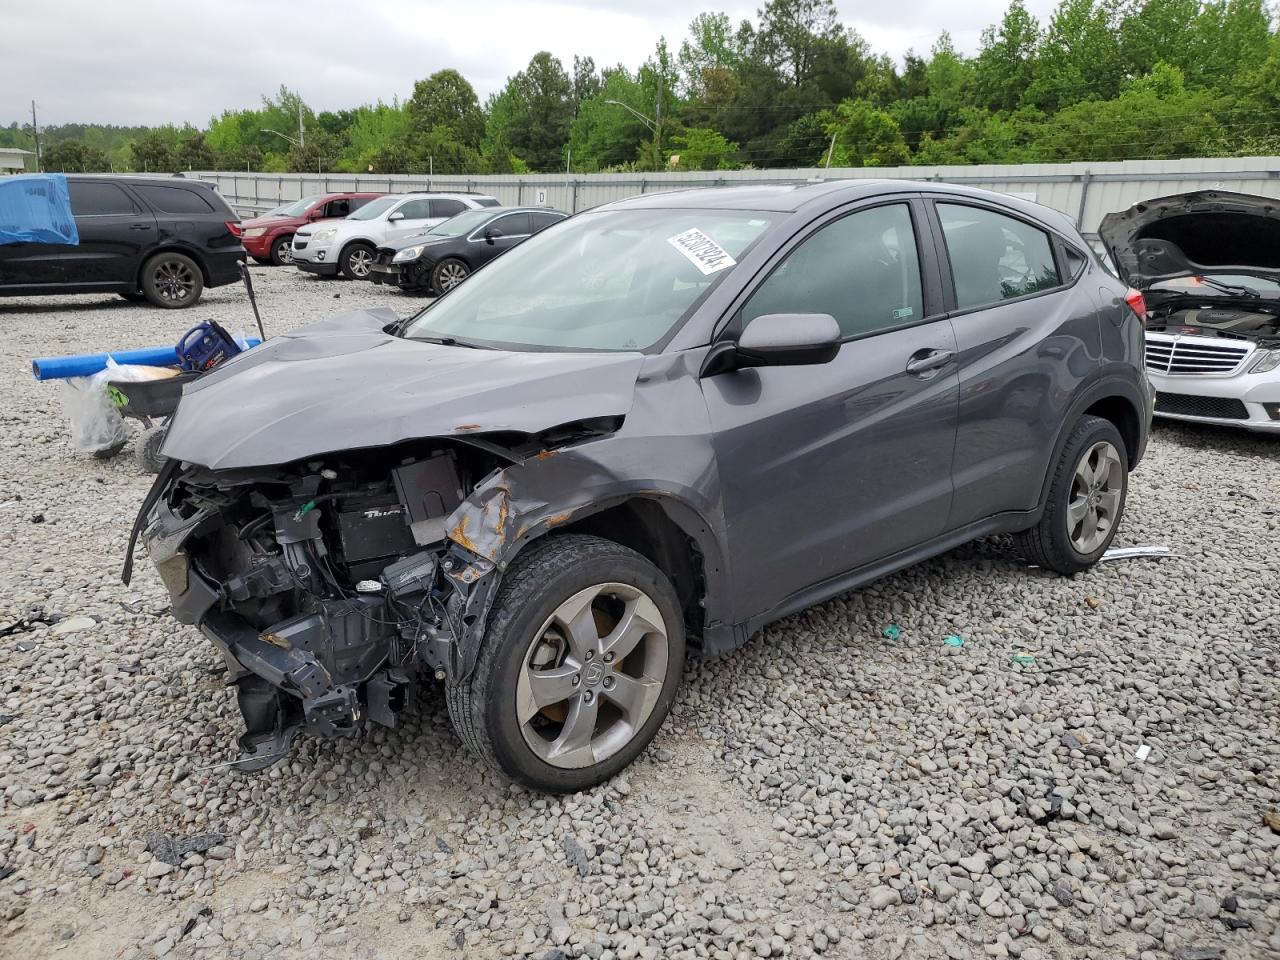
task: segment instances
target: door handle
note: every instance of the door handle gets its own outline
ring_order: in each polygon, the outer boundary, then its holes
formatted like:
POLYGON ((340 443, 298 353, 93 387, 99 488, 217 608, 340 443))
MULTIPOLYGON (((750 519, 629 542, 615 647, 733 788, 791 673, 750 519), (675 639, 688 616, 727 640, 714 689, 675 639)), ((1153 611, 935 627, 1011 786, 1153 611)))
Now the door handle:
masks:
POLYGON ((146 230, 150 229, 151 224, 143 223, 135 223, 130 225, 130 230, 146 230))
POLYGON ((939 369, 952 361, 955 356, 953 351, 942 349, 925 349, 914 354, 907 364, 905 370, 910 374, 918 376, 939 369))

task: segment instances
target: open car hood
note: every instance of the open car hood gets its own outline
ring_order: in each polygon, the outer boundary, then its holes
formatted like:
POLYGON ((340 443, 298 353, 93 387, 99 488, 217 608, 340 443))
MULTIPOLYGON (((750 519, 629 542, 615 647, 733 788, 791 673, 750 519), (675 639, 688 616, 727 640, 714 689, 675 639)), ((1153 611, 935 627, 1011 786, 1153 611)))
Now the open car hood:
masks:
POLYGON ((1144 201, 1122 212, 1108 214, 1100 224, 1099 235, 1123 281, 1142 291, 1154 283, 1180 277, 1214 274, 1244 274, 1280 280, 1280 201, 1271 198, 1214 190, 1193 192, 1144 201))
POLYGON ((162 450, 165 456, 219 470, 274 465, 334 451, 383 446, 411 439, 506 431, 532 434, 581 419, 626 415, 631 408, 636 380, 645 357, 639 353, 510 352, 449 346, 397 337, 383 331, 400 318, 388 309, 345 312, 277 337, 238 356, 188 385, 170 423, 162 450))

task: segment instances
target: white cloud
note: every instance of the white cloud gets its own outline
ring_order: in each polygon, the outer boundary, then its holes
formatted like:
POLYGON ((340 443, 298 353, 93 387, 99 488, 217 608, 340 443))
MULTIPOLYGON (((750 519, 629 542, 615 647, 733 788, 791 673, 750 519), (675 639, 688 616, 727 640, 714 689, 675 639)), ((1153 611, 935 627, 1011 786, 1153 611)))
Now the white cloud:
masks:
MULTIPOLYGON (((190 122, 202 126, 220 110, 248 107, 283 84, 300 91, 310 106, 323 110, 410 96, 414 81, 446 66, 461 70, 483 98, 496 90, 538 50, 547 49, 569 64, 574 54, 591 55, 599 67, 620 62, 634 68, 650 54, 662 34, 675 50, 699 7, 682 0, 563 0, 555 3, 494 0, 482 4, 417 0, 355 4, 331 0, 285 3, 274 0, 225 0, 209 6, 174 5, 170 0, 130 0, 126 3, 104 3, 99 0, 55 0, 44 4, 4 4, 0 12, 0 57, 9 80, 0 88, 0 124, 26 117, 32 97, 39 103, 42 125, 91 120, 125 125, 190 122)), ((909 48, 926 52, 942 29, 950 30, 961 49, 975 49, 981 29, 1001 17, 1005 0, 975 0, 961 7, 947 0, 921 0, 908 6, 846 2, 840 4, 843 21, 858 30, 876 51, 899 56, 909 48)), ((723 9, 735 20, 755 17, 757 3, 711 3, 704 9, 723 9)), ((1052 7, 1051 0, 1035 0, 1028 6, 1043 18, 1052 7)))

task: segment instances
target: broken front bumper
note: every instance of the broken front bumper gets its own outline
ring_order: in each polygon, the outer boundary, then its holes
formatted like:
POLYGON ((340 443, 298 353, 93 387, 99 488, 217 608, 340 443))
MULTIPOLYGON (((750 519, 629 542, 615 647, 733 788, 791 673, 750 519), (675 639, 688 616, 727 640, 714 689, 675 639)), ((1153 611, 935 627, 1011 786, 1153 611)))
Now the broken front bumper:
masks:
MULTIPOLYGON (((408 674, 387 661, 398 639, 385 620, 382 595, 319 602, 260 631, 235 611, 232 594, 255 589, 251 578, 276 575, 261 568, 228 584, 219 584, 205 574, 185 549, 188 539, 219 518, 209 510, 183 518, 162 501, 153 507, 141 539, 170 595, 173 614, 181 622, 197 626, 222 654, 247 727, 239 742, 245 756, 236 765, 243 770, 261 769, 283 757, 300 728, 319 736, 352 735, 365 717, 394 728, 408 674)), ((438 631, 428 625, 417 629, 425 653, 439 644, 438 631)))

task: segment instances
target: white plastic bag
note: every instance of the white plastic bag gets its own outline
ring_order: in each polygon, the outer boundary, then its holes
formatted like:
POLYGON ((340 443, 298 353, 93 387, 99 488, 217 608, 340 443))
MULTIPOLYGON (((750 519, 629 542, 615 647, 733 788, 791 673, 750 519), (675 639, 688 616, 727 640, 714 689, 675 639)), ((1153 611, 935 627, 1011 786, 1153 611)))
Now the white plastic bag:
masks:
POLYGON ((63 408, 70 421, 72 445, 77 451, 97 457, 113 456, 125 442, 127 435, 124 419, 108 394, 108 382, 112 380, 130 382, 149 380, 172 376, 177 372, 172 369, 138 365, 119 365, 109 358, 105 369, 89 377, 70 378, 64 381, 63 408))

